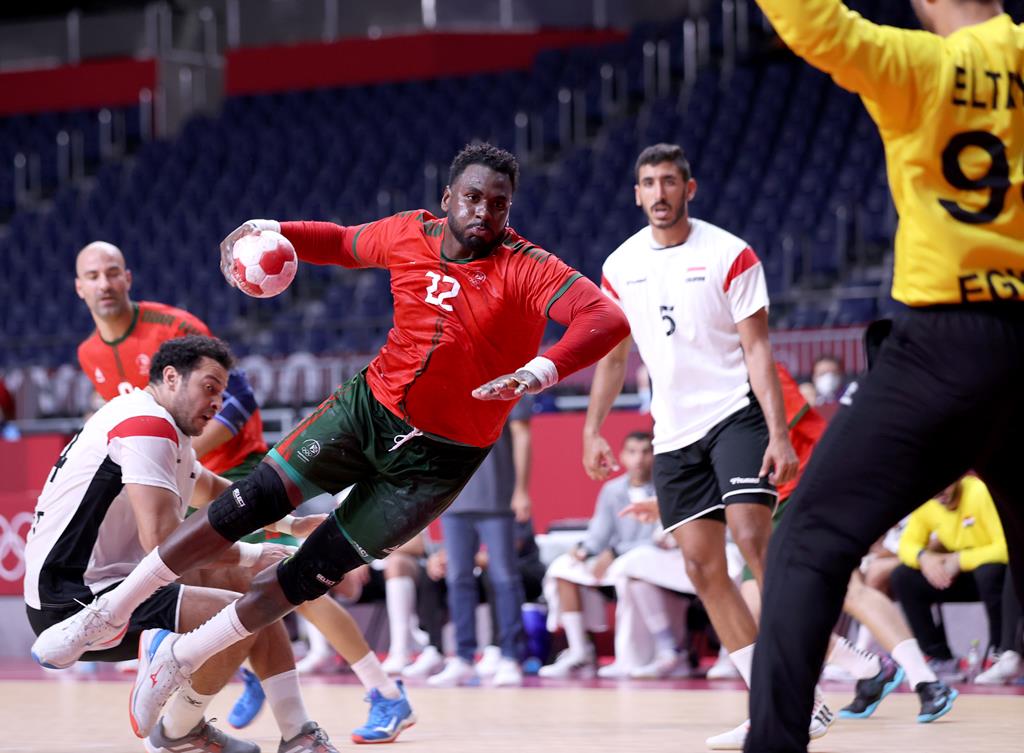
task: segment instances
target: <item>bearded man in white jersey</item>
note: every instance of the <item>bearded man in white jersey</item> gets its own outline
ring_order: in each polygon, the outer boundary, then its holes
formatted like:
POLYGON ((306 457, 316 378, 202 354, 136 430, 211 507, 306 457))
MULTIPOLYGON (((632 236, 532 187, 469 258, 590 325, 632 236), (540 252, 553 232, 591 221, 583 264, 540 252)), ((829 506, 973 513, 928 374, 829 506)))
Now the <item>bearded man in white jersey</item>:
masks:
MULTIPOLYGON (((616 466, 612 451, 599 430, 624 382, 627 357, 634 339, 653 382, 655 481, 662 524, 678 541, 688 573, 724 646, 748 685, 757 625, 727 570, 726 526, 760 584, 778 495, 774 487, 795 475, 799 463, 789 440, 783 400, 768 337, 768 296, 762 266, 748 243, 715 226, 689 216, 688 205, 698 190, 683 150, 678 145, 656 144, 642 151, 636 163, 635 201, 647 215, 648 225, 627 240, 606 260, 602 272, 602 291, 621 306, 633 332, 599 362, 593 382, 584 433, 584 467, 592 479, 605 479, 616 466)), ((707 740, 712 749, 738 749, 743 743, 745 724, 735 730, 707 740)), ((831 711, 815 708, 811 736, 823 736, 831 719, 831 711)))
MULTIPOLYGON (((28 619, 36 634, 87 607, 94 597, 114 587, 179 524, 189 503, 201 508, 230 484, 198 463, 191 442, 220 410, 233 358, 224 342, 210 337, 191 336, 165 341, 153 357, 147 387, 114 398, 97 411, 61 452, 40 494, 26 548, 25 600, 28 619)), ((259 745, 223 734, 204 718, 205 709, 246 657, 263 683, 282 736, 280 750, 290 753, 337 753, 322 730, 307 714, 299 688, 287 632, 279 621, 221 652, 196 672, 167 707, 144 743, 147 753, 259 753, 259 745)), ((233 591, 170 583, 139 604, 118 636, 90 643, 83 660, 120 661, 137 655, 142 632, 153 627, 158 639, 169 631, 194 629, 238 596, 233 591)), ((212 566, 225 573, 238 566, 259 572, 294 551, 276 544, 239 544, 227 550, 212 566)), ((307 535, 325 516, 312 516, 294 524, 299 535, 307 535)))

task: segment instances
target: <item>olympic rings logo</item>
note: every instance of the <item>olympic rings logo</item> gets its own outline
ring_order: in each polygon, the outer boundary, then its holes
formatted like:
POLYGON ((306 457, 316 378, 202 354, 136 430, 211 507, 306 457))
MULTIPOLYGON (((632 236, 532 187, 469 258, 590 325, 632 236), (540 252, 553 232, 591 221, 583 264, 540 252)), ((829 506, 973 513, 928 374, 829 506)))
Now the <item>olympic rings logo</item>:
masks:
POLYGON ((31 512, 22 511, 17 513, 9 520, 4 515, 0 514, 0 581, 17 582, 23 578, 26 568, 25 555, 26 535, 32 525, 33 517, 31 512), (24 528, 24 534, 20 531, 24 528))

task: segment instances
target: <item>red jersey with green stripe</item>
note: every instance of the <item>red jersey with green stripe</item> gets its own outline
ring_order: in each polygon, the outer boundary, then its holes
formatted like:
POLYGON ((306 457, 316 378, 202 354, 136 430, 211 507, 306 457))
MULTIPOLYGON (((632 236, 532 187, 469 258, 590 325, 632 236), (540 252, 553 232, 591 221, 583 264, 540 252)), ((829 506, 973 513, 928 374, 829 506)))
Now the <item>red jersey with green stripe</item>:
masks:
MULTIPOLYGON (((188 335, 211 335, 204 322, 184 310, 156 302, 141 301, 133 304, 133 319, 126 333, 115 341, 105 342, 96 331, 78 347, 78 356, 81 367, 92 382, 97 392, 106 401, 148 385, 151 359, 164 341, 188 335)), ((245 413, 244 420, 222 421, 222 414, 230 414, 232 394, 228 391, 224 396, 224 410, 217 417, 232 431, 233 437, 204 455, 200 461, 214 473, 221 473, 236 466, 253 452, 266 453, 267 447, 263 438, 262 420, 254 404, 245 413)))
POLYGON ((470 396, 473 389, 501 375, 513 372, 537 355, 551 307, 582 276, 560 260, 507 228, 503 241, 484 257, 467 260, 449 260, 441 253, 441 241, 448 222, 419 209, 358 226, 346 227, 320 222, 285 222, 281 227, 303 261, 349 267, 376 267, 390 270, 395 322, 383 347, 367 368, 367 381, 376 399, 400 418, 419 430, 465 444, 483 447, 495 443, 514 402, 481 401, 470 396))
POLYGON ((778 488, 779 500, 784 502, 795 489, 818 441, 824 433, 827 423, 821 415, 806 402, 795 380, 784 366, 776 361, 776 367, 781 385, 790 439, 799 460, 798 472, 793 479, 778 488))

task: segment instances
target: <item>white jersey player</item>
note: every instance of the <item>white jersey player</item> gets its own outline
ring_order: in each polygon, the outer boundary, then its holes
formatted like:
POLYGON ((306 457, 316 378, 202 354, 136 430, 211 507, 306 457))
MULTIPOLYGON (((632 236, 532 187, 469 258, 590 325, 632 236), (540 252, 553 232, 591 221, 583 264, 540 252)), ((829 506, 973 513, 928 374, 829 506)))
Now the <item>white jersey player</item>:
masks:
MULTIPOLYGON (((643 150, 636 163, 635 199, 646 215, 649 225, 625 241, 604 263, 603 291, 623 308, 633 333, 599 363, 592 387, 584 434, 584 466, 591 478, 604 479, 615 466, 614 456, 599 430, 624 382, 626 360, 634 339, 650 374, 653 389, 651 409, 654 420, 654 477, 662 526, 673 534, 684 557, 687 572, 735 666, 748 684, 757 624, 729 574, 726 553, 726 525, 757 580, 761 583, 777 493, 774 486, 790 479, 797 471, 797 458, 789 441, 784 406, 768 336, 768 298, 763 270, 754 250, 733 234, 689 216, 688 207, 698 188, 681 147, 662 143, 643 150)), ((746 725, 707 741, 711 748, 742 749, 746 725)), ((824 734, 827 723, 812 724, 812 736, 824 734)))
MULTIPOLYGON (((152 359, 149 386, 114 399, 97 411, 61 452, 40 494, 26 550, 25 600, 29 621, 36 634, 80 611, 106 625, 110 615, 104 608, 103 593, 123 581, 141 559, 181 523, 188 504, 203 505, 227 488, 229 483, 200 466, 190 443, 221 408, 221 399, 233 358, 225 344, 213 338, 193 336, 166 341, 152 359)), ((288 703, 270 702, 289 750, 323 753, 335 751, 318 725, 308 718, 301 700, 287 633, 278 622, 225 651, 194 675, 144 741, 148 753, 173 751, 259 753, 258 745, 227 736, 204 719, 205 708, 255 646, 252 661, 268 692, 287 698, 288 703)), ((169 632, 194 629, 235 598, 232 592, 170 583, 161 588, 129 615, 114 622, 124 627, 112 638, 95 639, 83 660, 120 661, 153 649, 169 632)), ((291 550, 272 544, 239 544, 228 551, 217 565, 266 568, 291 550)), ((46 667, 63 668, 74 662, 38 640, 33 647, 34 658, 46 667)))

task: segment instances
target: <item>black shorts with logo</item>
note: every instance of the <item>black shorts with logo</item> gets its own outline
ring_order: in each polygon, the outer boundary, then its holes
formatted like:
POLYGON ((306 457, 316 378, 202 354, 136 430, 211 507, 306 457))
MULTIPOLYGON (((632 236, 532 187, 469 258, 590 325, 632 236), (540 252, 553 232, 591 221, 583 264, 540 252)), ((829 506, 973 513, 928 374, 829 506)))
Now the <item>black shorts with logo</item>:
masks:
POLYGON ((701 517, 725 521, 725 507, 730 504, 753 503, 774 507, 779 495, 766 478, 758 478, 769 436, 763 413, 755 398, 751 396, 749 405, 730 415, 714 426, 703 438, 692 444, 674 451, 656 454, 654 460, 654 477, 662 525, 667 531, 701 517))
MULTIPOLYGON (((177 631, 182 586, 175 582, 159 589, 132 612, 127 632, 119 645, 109 649, 84 653, 79 660, 83 661, 118 662, 137 658, 139 638, 143 630, 155 628, 177 631)), ((82 607, 76 604, 66 608, 49 608, 38 610, 26 605, 26 609, 30 625, 37 636, 46 629, 81 611, 82 607)), ((114 588, 116 584, 105 590, 114 588)))

